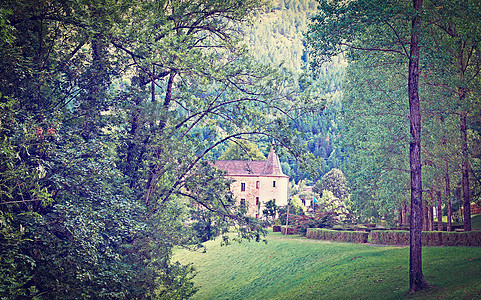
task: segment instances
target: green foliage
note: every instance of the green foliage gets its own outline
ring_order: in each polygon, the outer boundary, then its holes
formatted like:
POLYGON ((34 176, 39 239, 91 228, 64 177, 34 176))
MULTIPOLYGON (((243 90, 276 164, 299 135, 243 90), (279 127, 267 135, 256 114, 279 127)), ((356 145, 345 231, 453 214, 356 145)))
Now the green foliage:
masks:
POLYGON ((306 237, 312 239, 326 240, 343 242, 358 243, 366 243, 368 240, 369 232, 352 231, 348 231, 332 230, 316 228, 307 229, 306 237))
POLYGON ((255 21, 244 29, 245 42, 253 51, 255 56, 258 61, 268 62, 273 65, 281 65, 296 74, 300 74, 305 67, 302 63, 306 60, 303 51, 303 31, 307 29, 308 18, 314 13, 317 5, 316 1, 312 0, 293 0, 286 3, 283 1, 270 1, 265 11, 257 15, 255 21))
MULTIPOLYGON (((408 44, 413 9, 404 3, 393 2, 389 4, 369 1, 342 2, 338 1, 320 1, 319 13, 314 17, 306 35, 312 70, 320 70, 341 52, 346 53, 349 64, 342 99, 344 114, 340 119, 342 127, 341 145, 346 154, 344 170, 351 185, 354 206, 362 219, 372 217, 394 219, 393 213, 409 195, 409 181, 407 161, 409 134, 405 119, 408 109, 405 97, 407 90, 406 85, 401 83, 405 81, 409 61, 408 44)), ((470 165, 477 169, 476 158, 467 158, 460 148, 463 143, 459 135, 459 116, 464 113, 479 115, 475 99, 469 99, 479 90, 479 66, 478 57, 467 58, 479 40, 479 8, 468 1, 448 1, 435 4, 425 2, 422 19, 428 24, 419 34, 420 43, 423 47, 419 57, 425 71, 419 73, 422 120, 423 162, 423 184, 426 190, 444 190, 442 179, 446 176, 459 177, 458 169, 451 166, 461 164, 462 157, 471 161, 470 165), (446 165, 450 165, 448 174, 442 173, 446 165)), ((476 140, 468 133, 466 154, 476 155, 469 145, 476 145, 476 140)), ((472 195, 477 189, 477 181, 469 186, 472 195)), ((453 191, 459 183, 456 179, 451 181, 453 191)))
POLYGON ((304 215, 304 211, 302 203, 299 199, 298 205, 294 206, 291 201, 288 206, 282 207, 280 207, 278 211, 279 215, 278 220, 279 218, 280 224, 284 226, 288 221, 287 225, 291 225, 295 223, 294 222, 293 216, 300 215, 304 215))
POLYGON ((332 169, 322 177, 322 181, 318 181, 313 188, 313 192, 317 193, 322 196, 324 190, 330 191, 333 195, 341 200, 346 199, 348 195, 347 186, 347 181, 342 171, 339 169, 332 169))
POLYGON ((252 160, 250 161, 266 160, 266 158, 262 152, 259 149, 256 144, 251 142, 247 140, 240 140, 238 141, 230 141, 228 148, 224 152, 219 158, 219 160, 252 160))
POLYGON ((279 207, 275 204, 275 200, 270 200, 265 203, 265 208, 263 211, 263 216, 267 217, 265 218, 267 219, 271 218, 273 219, 276 217, 279 210, 279 207))
MULTIPOLYGON (((343 199, 343 200, 336 197, 334 195, 330 190, 324 190, 321 197, 316 204, 316 210, 318 209, 330 211, 334 212, 340 215, 348 215, 350 208, 350 199, 348 198, 343 199)), ((341 220, 345 220, 342 217, 341 220)))
MULTIPOLYGON (((297 143, 308 149, 304 151, 318 161, 314 164, 312 158, 307 165, 303 166, 302 158, 292 152, 280 153, 280 157, 284 173, 290 176, 293 181, 298 182, 304 179, 308 179, 315 182, 323 174, 334 167, 340 167, 342 161, 341 150, 336 144, 340 136, 336 117, 342 110, 340 99, 340 88, 347 60, 340 56, 314 75, 307 70, 307 65, 310 60, 309 55, 304 50, 305 39, 302 33, 306 30, 310 17, 316 12, 317 2, 311 0, 305 1, 294 0, 292 1, 272 1, 265 11, 257 15, 254 22, 248 27, 244 29, 244 41, 252 51, 254 57, 257 61, 270 63, 276 66, 280 65, 286 69, 283 73, 283 77, 292 79, 300 87, 304 100, 312 101, 316 99, 317 104, 312 106, 312 110, 304 112, 290 122, 290 127, 298 139, 297 143)), ((264 143, 270 143, 267 139, 264 143)))
MULTIPOLYGON (((475 231, 471 232, 452 232, 430 231, 424 231, 422 234, 422 244, 425 246, 433 246, 437 247, 444 246, 470 246, 479 247, 481 244, 481 234, 475 231)), ((375 230, 369 233, 369 242, 374 244, 393 245, 409 245, 409 232, 405 231, 375 230)))
POLYGON ((291 213, 300 212, 305 212, 306 210, 306 208, 299 196, 300 195, 294 195, 290 200, 290 207, 294 208, 294 211, 291 213))
POLYGON ((323 209, 316 212, 312 215, 291 215, 293 227, 295 229, 296 233, 305 236, 307 232, 308 228, 332 228, 336 225, 341 224, 341 218, 342 214, 338 214, 329 210, 323 209))
POLYGON ((237 28, 263 6, 259 1, 168 1, 136 3, 125 1, 56 1, 40 4, 30 1, 7 1, 0 4, 0 107, 0 143, 1 297, 82 299, 183 298, 193 295, 195 288, 189 283, 194 269, 176 264, 171 258, 171 250, 176 245, 189 246, 221 234, 226 243, 233 237, 226 235, 231 228, 237 228, 237 239, 261 240, 264 231, 258 222, 244 216, 242 209, 236 206, 223 174, 204 160, 210 151, 232 138, 261 134, 280 140, 296 153, 300 147, 293 147, 286 115, 299 111, 298 89, 272 68, 254 63, 240 43, 237 28))

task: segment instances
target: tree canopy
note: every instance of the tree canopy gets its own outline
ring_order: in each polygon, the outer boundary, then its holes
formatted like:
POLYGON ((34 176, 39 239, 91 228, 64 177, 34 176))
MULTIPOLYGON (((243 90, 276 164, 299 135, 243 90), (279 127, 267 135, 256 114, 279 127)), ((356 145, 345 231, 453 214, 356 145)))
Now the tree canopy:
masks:
POLYGON ((344 138, 341 142, 346 152, 346 173, 352 187, 354 206, 360 215, 391 218, 387 217, 396 207, 404 207, 405 194, 410 194, 411 210, 411 224, 410 289, 414 292, 427 286, 421 271, 420 236, 424 211, 421 206, 432 205, 433 200, 423 199, 423 191, 428 189, 432 196, 435 190, 441 190, 439 185, 445 184, 448 207, 450 211, 450 182, 454 165, 461 170, 461 183, 464 206, 464 230, 470 230, 470 195, 474 189, 470 184, 470 179, 476 172, 471 171, 469 161, 476 161, 470 156, 469 145, 476 142, 466 137, 470 131, 467 116, 471 114, 469 107, 476 100, 467 100, 467 90, 474 91, 479 89, 478 51, 471 47, 479 42, 479 6, 473 1, 443 1, 435 3, 415 0, 409 2, 389 1, 320 1, 319 13, 314 17, 306 35, 310 49, 311 67, 315 70, 325 62, 342 53, 346 54, 348 61, 348 69, 343 92, 343 130, 344 138), (460 128, 460 140, 453 136, 453 126, 460 128), (440 174, 445 178, 443 183, 438 179, 440 174), (453 123, 456 118, 460 119, 458 125, 453 123), (472 74, 466 78, 465 72, 472 74))
POLYGON ((219 160, 250 160, 254 161, 261 160, 266 160, 266 158, 255 143, 253 143, 247 140, 240 140, 238 141, 230 141, 229 146, 219 158, 219 160))
POLYGON ((256 135, 276 140, 302 159, 302 155, 288 122, 303 114, 301 106, 316 105, 300 95, 298 87, 275 68, 255 62, 241 43, 241 26, 265 7, 260 1, 120 1, 53 1, 40 3, 27 1, 4 1, 0 7, 1 60, 0 65, 0 172, 1 297, 12 298, 138 298, 187 298, 196 291, 190 280, 194 270, 170 260, 173 246, 195 248, 204 239, 222 235, 224 244, 233 239, 262 239, 264 231, 256 220, 245 216, 228 189, 230 183, 208 161, 210 152, 232 139, 256 135), (238 234, 233 236, 226 234, 233 228, 238 234))

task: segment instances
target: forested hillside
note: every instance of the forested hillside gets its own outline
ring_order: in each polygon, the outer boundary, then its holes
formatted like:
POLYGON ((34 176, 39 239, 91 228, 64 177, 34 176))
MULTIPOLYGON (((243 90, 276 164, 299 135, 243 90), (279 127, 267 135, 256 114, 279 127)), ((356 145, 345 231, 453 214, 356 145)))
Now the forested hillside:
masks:
MULTIPOLYGON (((284 68, 284 76, 289 77, 297 83, 302 90, 310 89, 307 96, 322 99, 323 104, 301 118, 291 123, 291 127, 298 132, 301 143, 305 144, 307 150, 320 160, 320 167, 317 175, 306 173, 299 165, 299 161, 293 156, 287 152, 282 153, 281 158, 284 171, 296 182, 306 178, 312 185, 332 168, 340 167, 342 160, 341 149, 336 142, 340 138, 339 125, 337 118, 342 109, 340 88, 347 61, 341 57, 337 57, 314 73, 309 70, 309 56, 305 49, 305 34, 310 18, 315 15, 318 3, 314 0, 300 0, 284 1, 272 1, 266 10, 259 14, 252 24, 243 28, 244 41, 251 51, 256 60, 284 68)), ((265 145, 269 141, 264 141, 264 152, 268 153, 265 145)))

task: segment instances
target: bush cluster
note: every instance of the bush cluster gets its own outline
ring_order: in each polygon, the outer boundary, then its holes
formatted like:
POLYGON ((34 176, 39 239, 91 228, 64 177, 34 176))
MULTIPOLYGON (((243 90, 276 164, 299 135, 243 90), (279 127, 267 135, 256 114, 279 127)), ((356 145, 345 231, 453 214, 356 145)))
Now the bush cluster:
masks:
POLYGON ((290 226, 286 227, 286 226, 281 226, 281 233, 285 235, 286 233, 286 229, 287 227, 287 234, 291 235, 294 234, 298 234, 299 232, 297 227, 290 226))
MULTIPOLYGON (((410 235, 409 231, 393 230, 374 230, 370 232, 350 231, 341 231, 316 228, 308 228, 306 238, 325 240, 360 243, 366 243, 386 245, 409 245, 410 235)), ((433 231, 429 232, 422 232, 422 246, 468 246, 481 247, 481 231, 461 232, 452 232, 433 231)))
POLYGON ((354 231, 342 231, 325 229, 317 228, 308 228, 306 236, 307 238, 324 240, 328 240, 344 242, 363 243, 367 243, 369 234, 368 232, 354 231))
POLYGON ((374 230, 369 233, 369 243, 375 244, 388 245, 409 245, 410 235, 409 231, 395 230, 374 230))

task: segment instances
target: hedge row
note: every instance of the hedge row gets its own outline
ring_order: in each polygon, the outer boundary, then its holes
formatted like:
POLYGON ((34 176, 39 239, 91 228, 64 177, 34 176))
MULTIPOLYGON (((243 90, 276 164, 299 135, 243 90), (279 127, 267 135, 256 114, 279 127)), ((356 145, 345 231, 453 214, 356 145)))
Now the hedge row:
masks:
POLYGON ((308 228, 306 235, 307 238, 324 240, 328 240, 345 242, 362 243, 366 243, 368 240, 369 232, 353 231, 345 231, 331 230, 316 228, 308 228))
POLYGON ((481 247, 481 231, 459 232, 446 232, 438 231, 436 232, 422 232, 422 244, 426 246, 472 246, 481 247))
MULTIPOLYGON (((410 235, 409 231, 398 231, 376 230, 369 232, 341 231, 313 228, 308 228, 306 238, 337 241, 346 242, 365 243, 389 245, 409 245, 410 235)), ((481 231, 461 232, 430 231, 432 232, 422 232, 422 246, 470 246, 481 247, 481 231)))
POLYGON ((410 231, 394 230, 390 231, 386 230, 375 230, 370 232, 368 241, 372 244, 393 245, 409 245, 410 237, 410 231))
MULTIPOLYGON (((288 235, 297 234, 297 227, 288 227, 287 233, 288 235)), ((286 226, 282 226, 281 229, 281 233, 285 235, 286 233, 286 226)))

